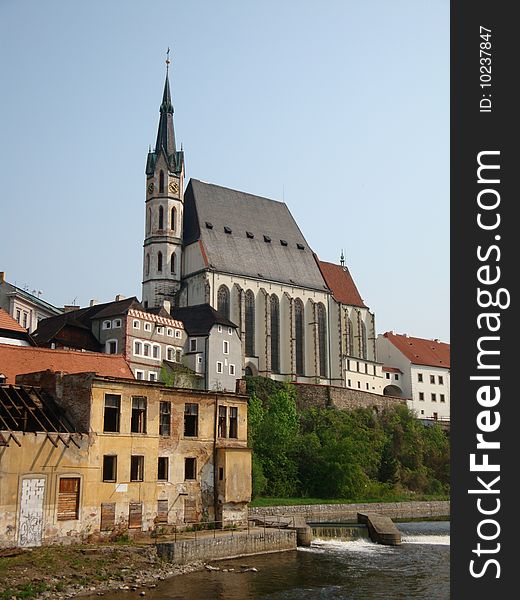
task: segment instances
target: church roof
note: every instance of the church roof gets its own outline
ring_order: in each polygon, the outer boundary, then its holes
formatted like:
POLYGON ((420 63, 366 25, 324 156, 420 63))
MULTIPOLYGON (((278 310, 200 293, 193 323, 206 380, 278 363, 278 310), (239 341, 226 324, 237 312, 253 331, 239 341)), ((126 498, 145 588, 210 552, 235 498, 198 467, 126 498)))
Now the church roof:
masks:
POLYGON ((228 327, 236 328, 238 326, 208 304, 201 304, 188 307, 181 307, 172 309, 172 317, 184 323, 184 326, 189 335, 193 336, 198 335, 207 335, 215 324, 219 324, 228 327))
POLYGON ((276 201, 239 191, 191 179, 185 193, 184 232, 184 245, 201 240, 206 256, 208 266, 216 271, 279 282, 323 291, 327 288, 310 248, 285 203, 276 201))
POLYGON ((342 304, 360 307, 367 308, 362 299, 351 275, 348 268, 328 262, 317 260, 320 270, 335 299, 342 304))
POLYGON ((428 366, 450 368, 450 344, 445 343, 438 340, 431 340, 402 335, 391 332, 387 332, 382 335, 391 342, 412 364, 428 366))

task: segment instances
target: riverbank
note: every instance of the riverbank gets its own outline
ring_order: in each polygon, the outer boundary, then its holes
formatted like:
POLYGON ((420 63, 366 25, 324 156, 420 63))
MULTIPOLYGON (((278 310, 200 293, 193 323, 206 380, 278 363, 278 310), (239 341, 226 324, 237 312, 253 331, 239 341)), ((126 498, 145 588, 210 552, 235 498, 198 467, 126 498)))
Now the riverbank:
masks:
POLYGON ((0 551, 0 600, 39 598, 47 598, 51 600, 63 600, 88 594, 104 595, 109 590, 127 589, 141 592, 156 586, 158 582, 168 578, 202 569, 204 565, 201 561, 183 565, 173 565, 160 559, 153 544, 133 545, 109 544, 97 545, 87 544, 66 546, 48 546, 22 550, 0 551))

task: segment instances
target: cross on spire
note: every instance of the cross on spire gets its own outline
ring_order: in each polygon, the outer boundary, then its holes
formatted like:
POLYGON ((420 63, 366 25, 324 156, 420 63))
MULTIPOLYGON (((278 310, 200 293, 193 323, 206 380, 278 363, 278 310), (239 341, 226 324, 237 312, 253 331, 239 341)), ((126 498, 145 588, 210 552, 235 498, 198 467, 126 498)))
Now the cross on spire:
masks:
POLYGON ((170 63, 171 63, 169 56, 170 52, 170 47, 168 47, 167 50, 166 56, 166 60, 165 60, 167 72, 168 72, 170 63))

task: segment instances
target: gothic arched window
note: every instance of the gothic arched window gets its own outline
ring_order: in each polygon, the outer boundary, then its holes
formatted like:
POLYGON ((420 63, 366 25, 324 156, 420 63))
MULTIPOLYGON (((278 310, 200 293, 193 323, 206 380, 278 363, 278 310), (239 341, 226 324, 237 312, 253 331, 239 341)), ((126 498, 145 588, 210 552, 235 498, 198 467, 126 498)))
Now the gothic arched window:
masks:
POLYGON ((148 276, 150 272, 150 257, 149 253, 146 254, 145 271, 146 275, 148 276))
POLYGON ((175 274, 176 270, 176 257, 175 253, 172 253, 171 256, 171 274, 175 274))
POLYGON ((326 311, 323 304, 319 303, 317 307, 318 342, 319 352, 319 373, 321 377, 326 377, 327 371, 327 357, 326 353, 327 351, 326 320, 326 311))
POLYGON ((365 322, 361 321, 361 354, 362 358, 366 359, 367 357, 367 335, 365 322))
POLYGON ((271 369, 273 373, 280 373, 280 355, 279 351, 280 345, 280 327, 279 304, 278 298, 276 295, 272 295, 270 299, 270 313, 271 335, 271 369))
POLYGON ((175 207, 172 207, 171 212, 171 219, 170 228, 173 232, 176 228, 176 211, 175 207))
POLYGON ((157 257, 157 268, 158 272, 162 272, 163 257, 162 252, 159 251, 157 257))
POLYGON ((349 318, 347 318, 347 352, 348 356, 354 356, 354 328, 352 320, 349 318))
POLYGON ((164 207, 160 206, 158 212, 158 229, 163 229, 164 219, 164 213, 163 208, 164 207))
POLYGON ((305 362, 304 351, 304 307, 302 302, 300 299, 296 299, 294 304, 295 324, 295 336, 296 368, 296 374, 300 375, 304 375, 304 366, 305 362))
POLYGON ((161 169, 159 176, 159 193, 164 193, 164 173, 161 169))
POLYGON ((217 295, 217 310, 223 314, 226 318, 230 319, 230 291, 226 285, 221 285, 218 290, 217 295))
POLYGON ((245 294, 245 350, 246 356, 254 356, 255 348, 255 301, 254 294, 251 290, 247 290, 245 294))
POLYGON ((148 208, 147 213, 147 232, 150 233, 151 229, 151 221, 152 219, 151 214, 151 210, 152 209, 148 208))

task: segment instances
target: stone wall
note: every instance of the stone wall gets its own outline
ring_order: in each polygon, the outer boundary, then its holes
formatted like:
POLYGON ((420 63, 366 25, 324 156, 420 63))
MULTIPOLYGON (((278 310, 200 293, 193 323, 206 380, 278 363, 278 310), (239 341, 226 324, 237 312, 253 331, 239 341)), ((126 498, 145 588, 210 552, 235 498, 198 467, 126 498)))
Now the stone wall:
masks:
POLYGON ((201 536, 196 539, 183 540, 175 542, 169 542, 157 543, 157 552, 159 556, 175 564, 185 564, 200 561, 206 562, 219 559, 225 559, 291 550, 296 550, 296 531, 290 530, 267 529, 236 532, 228 535, 206 536, 201 536))
POLYGON ((366 391, 340 387, 298 383, 293 385, 295 386, 297 397, 297 406, 299 410, 315 407, 322 408, 331 407, 343 410, 351 410, 357 408, 368 408, 380 410, 399 404, 406 404, 406 399, 390 396, 383 396, 366 391))
POLYGON ((439 501, 423 502, 417 501, 415 502, 376 503, 337 504, 305 505, 261 507, 249 507, 249 518, 273 516, 296 517, 303 517, 308 521, 324 522, 339 519, 356 521, 358 512, 376 512, 394 519, 444 517, 450 517, 450 501, 439 501))

